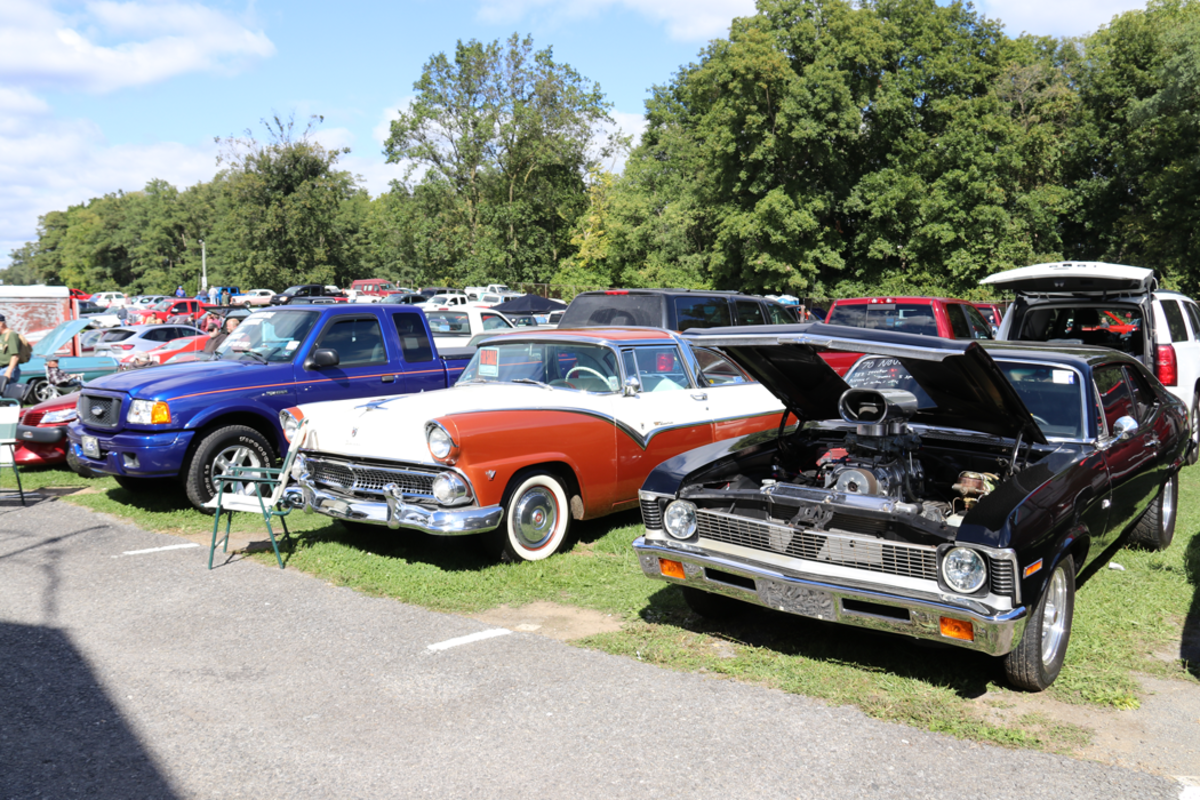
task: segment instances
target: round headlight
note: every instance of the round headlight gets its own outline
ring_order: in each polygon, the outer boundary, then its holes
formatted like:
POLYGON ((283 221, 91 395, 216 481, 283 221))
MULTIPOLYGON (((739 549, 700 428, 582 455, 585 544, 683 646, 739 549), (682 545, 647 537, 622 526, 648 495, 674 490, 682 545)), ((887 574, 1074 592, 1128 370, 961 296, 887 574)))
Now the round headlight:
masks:
POLYGON ((955 547, 947 552, 942 562, 942 574, 948 586, 955 591, 965 594, 974 593, 983 585, 987 578, 987 572, 985 564, 981 556, 973 550, 960 547, 955 547))
POLYGON ((697 525, 696 509, 695 505, 687 501, 677 500, 668 505, 664 518, 664 526, 669 535, 680 540, 691 538, 695 533, 697 525))
POLYGON ((300 426, 300 419, 288 409, 284 409, 279 412, 279 416, 281 425, 285 439, 290 442, 292 440, 300 426))
POLYGON ((451 505, 462 501, 467 497, 468 491, 466 484, 460 476, 452 472, 443 472, 436 476, 432 483, 432 492, 436 501, 443 505, 451 505))
POLYGON ((429 449, 434 458, 439 460, 447 458, 454 446, 453 441, 448 433, 438 425, 430 425, 427 430, 427 440, 429 449))

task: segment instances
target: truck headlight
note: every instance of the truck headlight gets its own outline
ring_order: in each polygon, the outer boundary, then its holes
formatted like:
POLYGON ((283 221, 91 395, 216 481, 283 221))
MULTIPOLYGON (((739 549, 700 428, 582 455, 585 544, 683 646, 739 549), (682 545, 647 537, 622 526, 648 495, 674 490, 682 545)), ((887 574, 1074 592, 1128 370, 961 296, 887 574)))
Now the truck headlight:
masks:
POLYGON ((451 436, 442 425, 436 422, 427 422, 426 427, 426 437, 429 450, 434 460, 450 465, 454 464, 459 454, 459 448, 451 436))
POLYGON ((942 574, 946 583, 952 590, 964 594, 974 593, 983 585, 987 578, 987 570, 983 559, 976 551, 961 547, 955 547, 946 552, 942 562, 942 574))
POLYGON ((465 501, 469 495, 469 490, 464 480, 457 474, 453 472, 443 472, 436 476, 432 483, 432 492, 436 501, 442 505, 454 505, 465 501))
POLYGON ((694 535, 697 527, 696 506, 690 502, 683 500, 677 500, 668 505, 664 517, 664 526, 668 534, 674 538, 682 540, 690 538, 694 535))
POLYGON ((128 416, 128 422, 132 424, 150 425, 155 424, 168 424, 172 421, 168 404, 162 401, 142 400, 133 400, 130 405, 128 416))

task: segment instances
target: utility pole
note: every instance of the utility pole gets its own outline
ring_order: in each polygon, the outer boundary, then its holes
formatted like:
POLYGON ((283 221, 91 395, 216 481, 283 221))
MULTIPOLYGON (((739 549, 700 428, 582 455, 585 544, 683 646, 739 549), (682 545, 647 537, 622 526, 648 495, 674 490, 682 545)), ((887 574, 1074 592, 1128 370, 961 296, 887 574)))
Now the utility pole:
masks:
POLYGON ((201 291, 207 291, 206 251, 204 240, 200 240, 200 243, 202 251, 202 274, 200 287, 201 291))

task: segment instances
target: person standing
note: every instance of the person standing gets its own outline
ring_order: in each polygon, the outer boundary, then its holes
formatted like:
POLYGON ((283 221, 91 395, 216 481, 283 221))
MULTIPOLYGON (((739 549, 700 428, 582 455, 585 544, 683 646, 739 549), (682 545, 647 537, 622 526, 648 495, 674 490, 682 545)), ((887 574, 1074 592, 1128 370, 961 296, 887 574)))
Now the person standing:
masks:
POLYGON ((0 365, 0 395, 9 384, 15 384, 19 381, 20 373, 19 361, 20 355, 20 335, 7 325, 5 314, 0 314, 0 365))
POLYGON ((186 294, 182 286, 181 285, 176 288, 175 297, 180 298, 185 298, 186 294))

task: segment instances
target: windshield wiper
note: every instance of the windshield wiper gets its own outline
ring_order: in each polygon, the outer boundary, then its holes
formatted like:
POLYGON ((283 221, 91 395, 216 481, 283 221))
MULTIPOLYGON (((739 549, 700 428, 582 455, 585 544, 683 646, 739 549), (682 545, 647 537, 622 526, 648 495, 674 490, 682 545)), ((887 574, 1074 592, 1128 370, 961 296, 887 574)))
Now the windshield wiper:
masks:
POLYGON ((244 355, 249 355, 254 357, 258 359, 263 363, 268 363, 268 358, 264 355, 256 351, 252 350, 239 351, 239 356, 244 355))
POLYGON ((547 389, 552 388, 543 382, 528 378, 514 378, 509 381, 515 383, 530 384, 539 386, 547 389))

